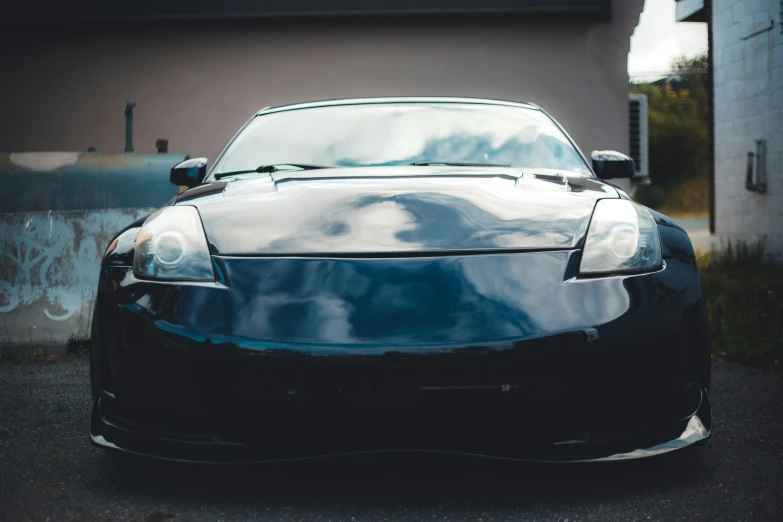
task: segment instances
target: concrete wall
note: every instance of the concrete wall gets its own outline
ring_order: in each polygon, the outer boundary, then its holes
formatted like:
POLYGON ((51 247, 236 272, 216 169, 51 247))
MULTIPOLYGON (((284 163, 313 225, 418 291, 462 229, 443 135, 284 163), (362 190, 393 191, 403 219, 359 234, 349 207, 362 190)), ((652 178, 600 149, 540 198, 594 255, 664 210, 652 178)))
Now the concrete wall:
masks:
POLYGON ((162 205, 177 193, 177 188, 168 182, 170 167, 183 159, 184 154, 112 154, 50 152, 0 154, 0 250, 0 358, 31 354, 41 350, 47 353, 63 353, 69 340, 82 340, 89 337, 90 319, 97 288, 101 257, 111 238, 124 227, 162 205))
POLYGON ((5 52, 0 57, 0 71, 13 81, 0 81, 0 150, 83 150, 92 145, 102 152, 119 152, 124 142, 122 114, 126 98, 136 100, 135 150, 153 152, 156 138, 170 138, 170 148, 214 159, 230 137, 254 112, 266 106, 319 99, 370 96, 419 95, 476 96, 536 102, 552 113, 567 129, 586 153, 601 147, 628 151, 628 79, 626 68, 630 37, 639 19, 644 0, 613 1, 611 21, 586 18, 522 15, 467 17, 355 17, 314 20, 256 20, 229 22, 138 22, 10 28, 3 34, 5 52))
POLYGON ((0 214, 0 321, 0 357, 4 358, 32 354, 39 350, 49 353, 64 353, 67 341, 89 338, 91 314, 97 289, 101 255, 114 234, 130 223, 148 214, 153 209, 106 209, 108 210, 19 212, 0 214))
POLYGON ((723 240, 730 238, 752 240, 761 235, 767 235, 767 250, 776 258, 783 259, 783 30, 780 24, 780 0, 713 0, 713 31, 715 118, 715 189, 716 235, 723 240), (763 196, 745 189, 745 178, 748 152, 755 152, 757 139, 767 139, 767 193, 763 196), (770 26, 770 20, 775 25, 772 29, 754 36, 750 36, 770 26))

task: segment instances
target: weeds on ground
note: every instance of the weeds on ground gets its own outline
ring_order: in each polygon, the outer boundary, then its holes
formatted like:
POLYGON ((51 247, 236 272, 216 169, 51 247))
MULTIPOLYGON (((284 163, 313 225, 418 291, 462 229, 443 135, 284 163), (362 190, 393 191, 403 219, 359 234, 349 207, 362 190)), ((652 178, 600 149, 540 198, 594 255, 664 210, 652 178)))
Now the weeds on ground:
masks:
POLYGON ((91 340, 88 338, 73 336, 71 336, 66 345, 66 353, 70 355, 77 355, 84 356, 89 354, 91 345, 91 340))
POLYGON ((0 359, 0 363, 34 363, 44 361, 49 361, 62 359, 62 355, 52 354, 45 354, 43 348, 39 347, 31 349, 28 355, 18 355, 14 357, 8 357, 0 359))
POLYGON ((713 356, 754 366, 775 369, 783 369, 783 264, 767 260, 765 254, 764 239, 754 242, 729 242, 721 252, 702 253, 698 256, 702 285, 709 317, 713 356))

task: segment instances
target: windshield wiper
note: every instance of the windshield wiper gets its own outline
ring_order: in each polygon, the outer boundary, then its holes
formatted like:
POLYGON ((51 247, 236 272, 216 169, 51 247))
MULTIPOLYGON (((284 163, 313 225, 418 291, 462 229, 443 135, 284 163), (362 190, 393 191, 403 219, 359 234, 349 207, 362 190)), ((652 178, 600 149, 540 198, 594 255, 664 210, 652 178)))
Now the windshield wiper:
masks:
POLYGON ((410 164, 412 166, 452 166, 475 167, 510 167, 510 165, 506 164, 483 163, 477 162, 415 162, 410 164))
POLYGON ((277 163, 279 164, 262 165, 252 170, 243 170, 217 173, 213 175, 213 179, 220 179, 226 177, 243 174, 256 173, 272 173, 282 171, 293 170, 284 167, 292 167, 299 170, 309 170, 326 168, 330 167, 312 165, 288 163, 277 163))

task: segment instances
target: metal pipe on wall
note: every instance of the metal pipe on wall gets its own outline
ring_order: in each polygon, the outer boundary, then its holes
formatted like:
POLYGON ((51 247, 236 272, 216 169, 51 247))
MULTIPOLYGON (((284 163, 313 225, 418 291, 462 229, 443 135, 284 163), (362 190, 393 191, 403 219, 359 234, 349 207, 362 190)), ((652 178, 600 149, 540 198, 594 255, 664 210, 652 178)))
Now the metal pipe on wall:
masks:
POLYGON ((745 185, 747 190, 756 192, 760 194, 765 194, 767 190, 766 181, 766 139, 760 139, 755 141, 756 145, 756 152, 748 152, 747 157, 747 163, 745 185), (754 179, 754 157, 755 159, 755 182, 754 179))
POLYGON ((124 152, 134 152, 133 143, 133 108, 135 107, 136 103, 132 101, 126 101, 125 115, 126 119, 126 142, 124 152))
POLYGON ((767 189, 766 184, 766 140, 762 139, 756 141, 756 181, 755 185, 756 191, 760 194, 765 194, 767 189))

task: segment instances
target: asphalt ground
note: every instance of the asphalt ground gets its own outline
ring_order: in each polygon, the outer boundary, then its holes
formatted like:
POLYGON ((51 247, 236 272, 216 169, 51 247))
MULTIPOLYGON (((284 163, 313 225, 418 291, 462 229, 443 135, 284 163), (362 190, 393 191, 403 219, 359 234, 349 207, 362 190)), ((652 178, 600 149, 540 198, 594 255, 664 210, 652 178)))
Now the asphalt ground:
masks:
POLYGON ((395 455, 381 458, 343 459, 296 465, 200 466, 167 463, 135 458, 121 458, 92 446, 86 437, 90 404, 87 357, 71 357, 57 361, 0 363, 0 522, 33 520, 66 521, 113 520, 155 522, 178 521, 251 521, 261 520, 376 521, 615 520, 728 520, 783 520, 783 376, 727 363, 715 363, 713 371, 714 436, 710 442, 696 451, 633 462, 571 465, 500 464, 476 459, 395 455))

